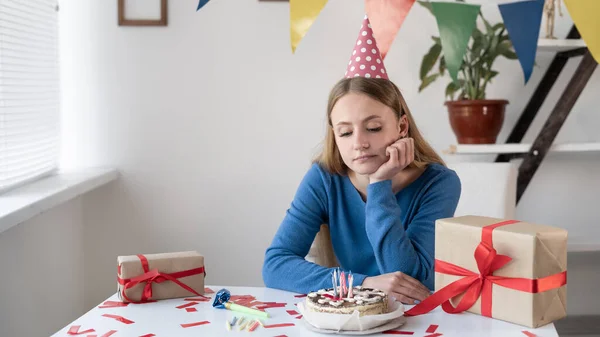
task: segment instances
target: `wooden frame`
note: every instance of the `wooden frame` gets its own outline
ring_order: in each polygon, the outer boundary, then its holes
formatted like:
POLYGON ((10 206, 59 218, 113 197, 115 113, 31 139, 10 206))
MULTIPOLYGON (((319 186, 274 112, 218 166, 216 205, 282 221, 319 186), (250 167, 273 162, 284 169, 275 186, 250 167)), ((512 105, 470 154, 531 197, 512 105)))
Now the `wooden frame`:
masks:
POLYGON ((167 0, 160 0, 161 12, 160 19, 156 20, 142 19, 137 20, 135 19, 127 19, 125 16, 125 0, 118 0, 118 25, 121 26, 167 26, 167 15, 168 17, 167 8, 167 0))

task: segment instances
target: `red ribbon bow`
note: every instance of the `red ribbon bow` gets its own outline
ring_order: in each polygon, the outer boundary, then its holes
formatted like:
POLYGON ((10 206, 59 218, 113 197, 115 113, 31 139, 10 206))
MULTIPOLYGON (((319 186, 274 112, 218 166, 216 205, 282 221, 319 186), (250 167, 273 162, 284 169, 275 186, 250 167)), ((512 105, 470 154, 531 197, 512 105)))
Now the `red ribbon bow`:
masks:
POLYGON ((147 258, 143 255, 137 255, 141 262, 144 270, 144 274, 138 276, 130 279, 124 279, 117 277, 119 284, 123 285, 122 291, 122 295, 128 302, 139 303, 148 302, 152 295, 152 283, 160 283, 168 281, 171 281, 177 284, 181 287, 196 295, 203 296, 187 285, 177 279, 203 273, 206 275, 205 268, 203 267, 187 270, 169 274, 159 272, 156 268, 151 270, 150 270, 147 258), (126 290, 134 287, 141 283, 145 283, 145 284, 140 301, 134 301, 127 297, 126 290))
POLYGON ((431 295, 419 304, 406 312, 405 316, 414 316, 426 313, 441 305, 444 311, 448 313, 459 313, 467 310, 473 306, 477 299, 481 296, 481 312, 483 316, 492 317, 492 285, 496 284, 507 288, 532 293, 542 292, 560 287, 566 284, 566 271, 538 279, 516 278, 496 276, 492 274, 512 260, 509 256, 497 254, 492 242, 492 231, 498 227, 515 223, 519 221, 510 220, 487 226, 482 228, 482 239, 475 251, 474 256, 478 266, 479 274, 453 264, 435 259, 435 272, 464 277, 448 285, 431 295), (464 293, 464 295, 456 307, 451 304, 450 299, 464 293))

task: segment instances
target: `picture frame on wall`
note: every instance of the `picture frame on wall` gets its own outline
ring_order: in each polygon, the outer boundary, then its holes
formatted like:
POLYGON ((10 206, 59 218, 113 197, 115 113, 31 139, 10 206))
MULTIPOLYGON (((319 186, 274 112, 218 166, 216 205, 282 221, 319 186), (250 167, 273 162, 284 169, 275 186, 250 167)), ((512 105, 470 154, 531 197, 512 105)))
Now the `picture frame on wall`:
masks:
POLYGON ((118 0, 118 26, 167 26, 167 18, 168 14, 167 9, 167 0, 118 0))

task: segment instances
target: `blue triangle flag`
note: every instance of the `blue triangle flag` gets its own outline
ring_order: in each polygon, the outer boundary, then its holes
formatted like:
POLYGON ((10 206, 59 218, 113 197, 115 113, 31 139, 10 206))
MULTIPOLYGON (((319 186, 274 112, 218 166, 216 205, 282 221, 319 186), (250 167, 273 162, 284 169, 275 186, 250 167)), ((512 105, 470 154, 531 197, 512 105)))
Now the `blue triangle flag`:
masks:
POLYGON ((197 11, 199 10, 211 0, 199 0, 199 5, 198 3, 197 11))
POLYGON ((515 50, 523 71, 526 84, 532 73, 536 55, 540 28, 544 4, 544 0, 531 0, 498 5, 506 28, 515 50))

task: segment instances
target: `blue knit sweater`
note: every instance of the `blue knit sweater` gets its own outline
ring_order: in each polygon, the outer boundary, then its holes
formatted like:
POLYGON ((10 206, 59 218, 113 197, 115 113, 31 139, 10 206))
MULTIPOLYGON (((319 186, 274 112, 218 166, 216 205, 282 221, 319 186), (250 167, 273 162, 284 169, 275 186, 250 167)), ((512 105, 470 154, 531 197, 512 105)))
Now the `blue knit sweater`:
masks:
POLYGON ((388 180, 368 185, 366 203, 347 176, 330 174, 314 163, 303 179, 289 208, 270 246, 266 251, 263 269, 263 279, 267 287, 281 289, 299 293, 304 293, 332 286, 331 277, 332 270, 304 260, 322 223, 328 224, 335 253, 342 269, 354 273, 354 286, 362 284, 365 277, 400 271, 417 279, 430 289, 434 289, 434 268, 435 220, 453 216, 461 193, 461 183, 455 172, 439 164, 430 164, 420 177, 395 195, 392 190, 392 182, 388 180))

